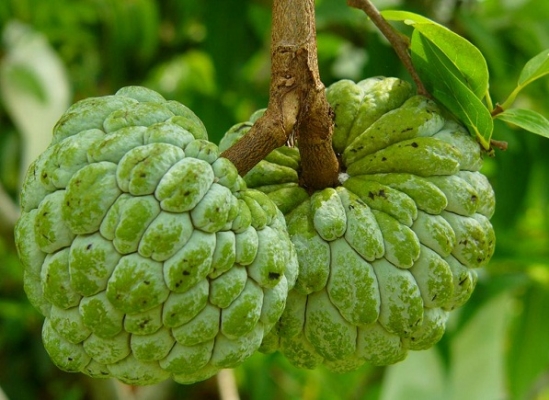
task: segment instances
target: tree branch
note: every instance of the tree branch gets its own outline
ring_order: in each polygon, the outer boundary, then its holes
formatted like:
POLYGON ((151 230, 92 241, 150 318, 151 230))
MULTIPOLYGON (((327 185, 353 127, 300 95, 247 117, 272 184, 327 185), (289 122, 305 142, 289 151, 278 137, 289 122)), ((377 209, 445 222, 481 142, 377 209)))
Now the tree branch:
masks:
POLYGON ((417 87, 418 94, 429 96, 429 95, 414 67, 408 51, 409 45, 409 41, 399 34, 383 17, 379 12, 373 3, 369 0, 347 0, 347 4, 352 7, 364 11, 381 32, 385 36, 392 46, 403 64, 413 79, 417 87))
POLYGON ((272 12, 271 61, 271 78, 269 103, 265 113, 239 142, 221 154, 233 162, 242 176, 273 150, 285 144, 291 135, 298 140, 302 161, 301 184, 311 190, 336 185, 339 166, 331 144, 331 139, 333 128, 333 117, 325 96, 325 89, 319 77, 317 55, 314 0, 274 0, 272 12))

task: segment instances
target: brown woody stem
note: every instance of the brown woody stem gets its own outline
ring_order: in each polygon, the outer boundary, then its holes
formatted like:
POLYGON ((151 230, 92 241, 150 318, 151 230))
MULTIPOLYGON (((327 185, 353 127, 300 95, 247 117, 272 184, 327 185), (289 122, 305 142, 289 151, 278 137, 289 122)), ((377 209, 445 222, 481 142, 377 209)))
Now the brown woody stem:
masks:
POLYGON ((300 183, 311 190, 334 186, 337 182, 339 166, 331 142, 333 127, 332 112, 326 99, 324 86, 320 80, 318 69, 315 20, 314 0, 273 0, 271 48, 271 78, 269 103, 264 116, 257 121, 246 136, 221 155, 233 162, 242 176, 273 150, 283 145, 290 136, 297 138, 302 160, 300 183))
POLYGON ((409 40, 397 32, 383 17, 373 3, 369 0, 347 0, 347 4, 352 7, 364 11, 381 32, 385 36, 392 46, 403 64, 416 84, 418 94, 429 96, 429 94, 422 82, 414 67, 408 50, 409 46, 409 40))

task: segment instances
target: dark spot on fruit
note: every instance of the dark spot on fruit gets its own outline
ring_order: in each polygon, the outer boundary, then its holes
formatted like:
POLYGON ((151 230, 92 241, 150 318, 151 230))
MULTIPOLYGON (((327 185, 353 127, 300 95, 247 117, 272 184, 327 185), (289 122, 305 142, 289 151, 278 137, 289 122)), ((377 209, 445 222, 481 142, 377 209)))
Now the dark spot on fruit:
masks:
POLYGON ((466 245, 468 244, 468 240, 466 239, 463 240, 458 243, 461 245, 467 246, 466 245))
POLYGON ((370 192, 368 193, 368 197, 373 200, 376 197, 381 197, 386 198, 386 194, 383 188, 376 193, 374 192, 370 192))
POLYGON ((388 159, 386 157, 382 157, 381 161, 385 161, 388 159))
POLYGON ((72 357, 68 357, 67 360, 69 361, 73 361, 73 358, 72 357))
POLYGON ((144 329, 150 321, 151 320, 145 320, 143 321, 139 324, 139 328, 142 329, 144 329))
POLYGON ((356 208, 352 205, 350 205, 348 206, 349 210, 353 210, 356 208))
POLYGON ((90 250, 92 248, 92 244, 91 243, 86 246, 86 250, 90 250))
POLYGON ((184 192, 183 195, 184 196, 188 196, 192 193, 188 190, 184 192))
POLYGON ((176 281, 175 287, 178 288, 179 288, 182 283, 182 281, 178 281, 177 283, 176 281))
POLYGON ((145 285, 149 285, 150 283, 151 282, 147 280, 145 281, 144 282, 145 285))
POLYGON ((189 276, 190 274, 190 272, 185 270, 184 272, 183 270, 182 274, 185 276, 189 276))
POLYGON ((268 276, 268 277, 270 280, 274 280, 279 279, 280 275, 281 274, 277 273, 270 272, 268 276))
POLYGON ((148 175, 144 172, 142 172, 142 174, 141 172, 139 176, 142 178, 144 178, 148 175))
POLYGON ((432 298, 431 300, 433 301, 437 298, 437 294, 435 294, 432 298))
MULTIPOLYGON (((407 127, 409 128, 405 128, 405 129, 401 131, 404 132, 408 132, 413 130, 415 128, 411 127, 407 127)), ((416 147, 415 145, 414 147, 416 147)))
POLYGON ((475 202, 479 199, 478 198, 476 195, 472 195, 471 197, 471 201, 474 202, 475 202))
POLYGON ((412 142, 411 145, 414 149, 415 148, 419 147, 419 146, 416 142, 412 142))

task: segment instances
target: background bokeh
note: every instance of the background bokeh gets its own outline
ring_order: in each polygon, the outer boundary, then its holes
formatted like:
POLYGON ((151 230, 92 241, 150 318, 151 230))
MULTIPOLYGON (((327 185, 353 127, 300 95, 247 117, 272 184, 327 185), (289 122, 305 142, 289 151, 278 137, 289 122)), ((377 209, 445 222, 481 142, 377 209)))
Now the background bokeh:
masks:
MULTIPOLYGON (((45 399, 218 399, 216 379, 189 386, 168 383, 132 394, 111 381, 93 380, 82 375, 64 373, 52 365, 40 342, 41 316, 30 306, 23 291, 22 272, 13 243, 13 227, 18 215, 18 191, 25 168, 49 143, 52 126, 69 104, 85 97, 109 94, 128 84, 145 85, 189 106, 204 122, 213 141, 217 141, 232 124, 247 119, 254 110, 267 105, 269 80, 270 0, 0 0, 0 285, 0 387, 10 400, 45 399)), ((407 360, 389 368, 364 367, 353 373, 338 375, 321 368, 313 371, 297 370, 279 355, 255 355, 235 371, 241 399, 287 399, 460 400, 549 399, 549 141, 497 122, 494 138, 509 142, 509 149, 485 161, 484 170, 496 190, 497 210, 492 220, 497 233, 497 248, 491 264, 480 273, 479 283, 469 303, 451 316, 446 335, 434 349, 410 354, 407 360)), ((545 0, 376 0, 377 7, 411 10, 439 21, 476 44, 488 60, 492 101, 503 101, 514 86, 523 64, 549 46, 549 2, 545 0)), ((344 0, 317 0, 317 21, 320 74, 326 85, 343 78, 359 79, 377 75, 408 77, 393 51, 361 12, 347 7, 344 0)), ((525 90, 516 103, 549 116, 549 78, 544 78, 525 90)))

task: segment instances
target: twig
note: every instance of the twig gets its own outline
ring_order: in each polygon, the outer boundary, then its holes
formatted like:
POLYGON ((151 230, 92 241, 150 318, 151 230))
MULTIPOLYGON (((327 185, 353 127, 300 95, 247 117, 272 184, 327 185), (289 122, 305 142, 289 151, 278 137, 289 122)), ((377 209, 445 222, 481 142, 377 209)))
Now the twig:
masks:
POLYGON ((219 390, 220 398, 222 400, 240 400, 238 389, 235 378, 233 369, 221 369, 217 374, 217 382, 219 390))
POLYGON ((429 94, 422 82, 414 67, 408 51, 409 46, 409 42, 402 37, 383 17, 373 3, 369 0, 347 0, 347 4, 352 7, 364 11, 390 43, 414 81, 417 87, 418 94, 429 96, 429 94))
POLYGON ((508 146, 508 142, 495 140, 496 139, 491 139, 490 142, 491 147, 504 151, 507 150, 508 146))
POLYGON ((245 174, 273 150, 285 144, 291 136, 297 137, 302 161, 301 184, 311 190, 325 188, 336 184, 339 165, 332 147, 333 118, 330 107, 326 99, 324 86, 320 80, 318 69, 316 38, 314 0, 273 0, 271 48, 271 78, 269 103, 265 113, 239 142, 220 155, 233 162, 241 175, 245 174))

